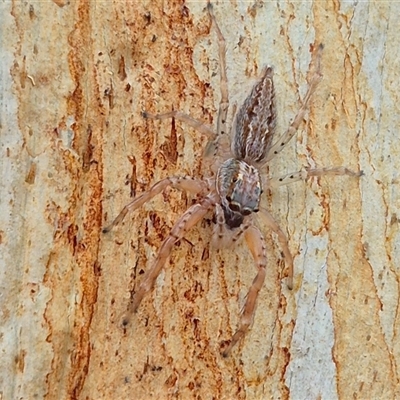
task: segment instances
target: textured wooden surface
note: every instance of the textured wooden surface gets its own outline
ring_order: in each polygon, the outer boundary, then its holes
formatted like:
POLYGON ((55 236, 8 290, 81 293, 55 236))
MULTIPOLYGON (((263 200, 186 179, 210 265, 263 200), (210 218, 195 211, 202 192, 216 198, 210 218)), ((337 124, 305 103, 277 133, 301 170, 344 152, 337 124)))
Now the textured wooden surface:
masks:
POLYGON ((218 253, 210 247, 211 215, 176 246, 152 293, 145 298, 130 327, 122 331, 119 322, 135 283, 139 281, 175 220, 193 200, 181 193, 170 190, 125 219, 124 224, 105 237, 100 231, 130 199, 159 179, 172 174, 203 175, 201 154, 206 138, 175 121, 143 121, 141 111, 159 112, 178 109, 213 124, 219 99, 218 57, 215 34, 205 10, 206 2, 156 1, 54 1, 1 2, 0 118, 1 183, 0 212, 0 399, 145 399, 149 398, 210 399, 391 399, 399 397, 399 273, 400 243, 398 215, 399 204, 399 80, 400 40, 397 27, 400 9, 395 2, 215 2, 215 14, 227 41, 228 74, 231 103, 241 103, 264 64, 274 65, 279 118, 277 131, 282 133, 295 114, 305 92, 312 44, 325 43, 322 64, 324 78, 314 96, 307 120, 293 141, 269 167, 270 176, 279 176, 302 168, 341 165, 366 172, 362 178, 334 177, 301 182, 266 193, 264 201, 287 235, 295 261, 295 287, 291 293, 286 289, 281 253, 275 237, 265 230, 270 264, 251 331, 227 360, 220 357, 220 343, 230 338, 236 327, 244 297, 256 271, 244 244, 218 253))

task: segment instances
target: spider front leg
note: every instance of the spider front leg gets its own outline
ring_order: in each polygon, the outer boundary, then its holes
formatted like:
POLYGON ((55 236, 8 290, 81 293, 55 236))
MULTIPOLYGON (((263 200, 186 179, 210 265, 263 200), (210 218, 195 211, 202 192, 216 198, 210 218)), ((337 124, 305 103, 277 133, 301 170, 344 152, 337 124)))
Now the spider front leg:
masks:
POLYGON ((126 215, 129 211, 133 211, 140 207, 169 186, 189 192, 193 194, 198 194, 203 191, 205 191, 207 187, 206 183, 200 180, 194 179, 187 177, 169 177, 160 181, 155 184, 147 191, 135 199, 124 207, 119 214, 110 225, 103 229, 103 233, 107 233, 117 225, 122 222, 126 215))
POLYGON ((270 160, 278 154, 292 138, 297 131, 303 119, 306 112, 312 95, 315 91, 318 85, 322 78, 321 69, 321 59, 323 46, 321 43, 317 49, 317 53, 315 59, 316 67, 312 79, 302 103, 303 103, 300 109, 292 122, 287 130, 270 149, 267 156, 266 161, 270 160))
POLYGON ((227 348, 223 351, 222 356, 227 357, 232 349, 239 340, 244 337, 253 319, 254 313, 255 311, 258 294, 263 285, 266 274, 266 248, 262 234, 255 226, 250 226, 244 233, 245 240, 257 264, 258 272, 247 295, 246 301, 240 319, 239 327, 232 338, 231 342, 227 348))
POLYGON ((206 197, 203 201, 190 207, 178 220, 173 227, 169 235, 162 244, 155 261, 151 268, 147 272, 137 291, 134 294, 126 314, 122 322, 125 327, 129 322, 132 314, 136 312, 144 296, 152 289, 157 278, 160 272, 171 252, 173 245, 179 240, 195 225, 199 222, 214 205, 216 201, 215 195, 211 195, 206 197))

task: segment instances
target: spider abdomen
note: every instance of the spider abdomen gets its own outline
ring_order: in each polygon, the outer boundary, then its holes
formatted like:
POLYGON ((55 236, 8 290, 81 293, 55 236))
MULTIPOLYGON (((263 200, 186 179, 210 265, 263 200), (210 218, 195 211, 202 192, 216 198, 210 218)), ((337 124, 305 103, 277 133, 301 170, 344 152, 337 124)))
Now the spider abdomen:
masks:
POLYGON ((266 67, 263 72, 262 76, 253 88, 251 92, 237 112, 233 127, 233 134, 232 151, 235 158, 246 161, 251 164, 263 164, 266 160, 272 141, 275 132, 276 120, 276 115, 275 100, 273 78, 273 71, 271 67, 266 67))

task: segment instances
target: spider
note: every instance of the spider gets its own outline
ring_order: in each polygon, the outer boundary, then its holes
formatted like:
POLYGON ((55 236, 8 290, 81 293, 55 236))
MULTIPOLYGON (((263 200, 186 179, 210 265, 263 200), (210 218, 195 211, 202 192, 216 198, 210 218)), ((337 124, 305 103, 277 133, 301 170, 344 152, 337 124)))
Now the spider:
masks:
MULTIPOLYGON (((241 314, 239 325, 228 346, 223 350, 222 355, 227 357, 237 342, 244 337, 253 319, 258 294, 263 285, 266 273, 266 248, 262 233, 254 224, 256 212, 262 217, 265 224, 276 234, 282 249, 288 271, 287 285, 291 290, 293 286, 293 259, 288 246, 287 238, 268 211, 260 207, 260 198, 263 192, 263 186, 273 185, 274 181, 262 178, 261 173, 266 163, 279 153, 295 134, 304 118, 310 99, 322 77, 320 63, 323 46, 318 45, 314 57, 315 69, 301 107, 286 132, 274 143, 276 116, 273 76, 273 70, 270 66, 266 67, 241 107, 237 110, 231 130, 231 143, 230 150, 227 139, 227 117, 229 105, 228 86, 226 71, 226 47, 224 38, 214 15, 212 5, 208 2, 207 10, 218 39, 221 99, 219 105, 216 133, 207 125, 179 111, 173 111, 161 114, 142 113, 144 118, 159 120, 174 118, 190 126, 209 138, 204 155, 211 158, 219 165, 210 178, 202 179, 177 176, 168 177, 156 183, 147 191, 126 205, 111 224, 102 231, 108 232, 122 221, 128 212, 136 210, 169 186, 198 196, 199 201, 187 209, 174 225, 169 234, 163 242, 154 262, 133 295, 122 323, 125 327, 129 322, 132 314, 136 312, 144 296, 151 291, 160 272, 167 260, 175 243, 184 237, 189 230, 213 210, 215 225, 212 242, 217 247, 230 246, 243 237, 256 263, 257 273, 249 290, 241 314)), ((309 169, 289 174, 275 181, 279 185, 325 174, 359 176, 363 172, 354 172, 344 167, 309 169)))

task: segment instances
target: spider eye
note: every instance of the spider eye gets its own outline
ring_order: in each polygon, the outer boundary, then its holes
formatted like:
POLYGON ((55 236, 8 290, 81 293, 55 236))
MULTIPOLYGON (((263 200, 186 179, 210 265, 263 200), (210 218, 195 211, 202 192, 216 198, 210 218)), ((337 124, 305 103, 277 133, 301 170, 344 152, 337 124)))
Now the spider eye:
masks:
POLYGON ((229 204, 229 208, 233 211, 238 212, 240 212, 240 207, 241 209, 240 205, 234 202, 233 202, 229 204))
POLYGON ((243 209, 241 213, 243 214, 241 215, 247 216, 251 214, 252 212, 252 210, 246 208, 244 209, 243 209))
POLYGON ((229 202, 231 202, 232 199, 231 198, 228 194, 226 197, 226 200, 229 202))

